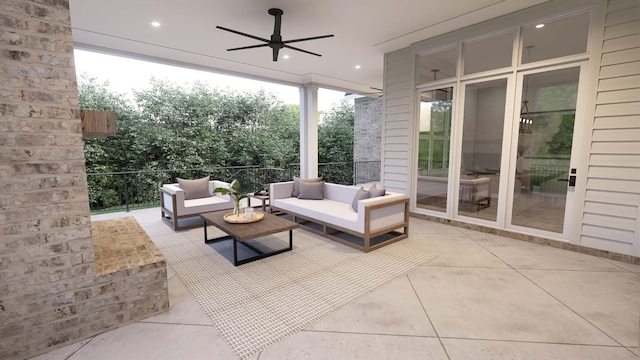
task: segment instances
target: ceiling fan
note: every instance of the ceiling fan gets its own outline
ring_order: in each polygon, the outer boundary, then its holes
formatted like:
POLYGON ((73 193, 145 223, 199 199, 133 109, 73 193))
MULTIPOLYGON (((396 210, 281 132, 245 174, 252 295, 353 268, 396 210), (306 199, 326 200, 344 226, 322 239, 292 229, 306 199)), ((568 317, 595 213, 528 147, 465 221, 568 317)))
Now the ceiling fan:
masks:
POLYGON ((234 51, 269 46, 273 51, 273 62, 277 61, 279 50, 283 48, 286 48, 306 53, 317 56, 322 56, 318 54, 288 45, 289 43, 293 43, 324 38, 333 37, 333 34, 304 38, 283 41, 281 34, 281 17, 283 14, 283 10, 276 8, 272 8, 268 10, 269 14, 275 17, 274 31, 269 40, 259 37, 234 30, 220 26, 216 26, 216 28, 264 42, 264 44, 254 45, 228 49, 226 51, 234 51))

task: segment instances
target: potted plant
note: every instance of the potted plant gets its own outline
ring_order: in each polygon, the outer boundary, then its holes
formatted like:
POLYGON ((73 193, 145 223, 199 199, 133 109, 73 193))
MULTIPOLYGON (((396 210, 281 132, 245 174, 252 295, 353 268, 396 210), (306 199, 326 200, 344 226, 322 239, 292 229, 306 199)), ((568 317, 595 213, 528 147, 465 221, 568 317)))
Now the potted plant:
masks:
POLYGON ((233 200, 235 205, 232 213, 239 217, 240 215, 240 201, 248 196, 240 192, 240 184, 238 180, 234 179, 231 183, 229 188, 225 188, 219 187, 214 189, 214 194, 219 193, 223 195, 229 195, 233 200))

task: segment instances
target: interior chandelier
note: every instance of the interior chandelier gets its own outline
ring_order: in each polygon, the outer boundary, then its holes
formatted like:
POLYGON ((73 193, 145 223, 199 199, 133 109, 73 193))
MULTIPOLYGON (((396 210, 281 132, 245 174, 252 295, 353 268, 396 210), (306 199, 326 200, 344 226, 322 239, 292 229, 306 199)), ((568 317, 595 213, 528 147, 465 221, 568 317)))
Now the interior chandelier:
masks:
MULTIPOLYGON (((525 77, 524 91, 522 104, 520 112, 519 127, 519 133, 523 133, 528 134, 532 132, 533 124, 533 116, 530 114, 528 106, 528 95, 529 79, 527 74, 525 77)), ((535 46, 531 45, 527 46, 529 62, 531 62, 531 49, 535 46)))

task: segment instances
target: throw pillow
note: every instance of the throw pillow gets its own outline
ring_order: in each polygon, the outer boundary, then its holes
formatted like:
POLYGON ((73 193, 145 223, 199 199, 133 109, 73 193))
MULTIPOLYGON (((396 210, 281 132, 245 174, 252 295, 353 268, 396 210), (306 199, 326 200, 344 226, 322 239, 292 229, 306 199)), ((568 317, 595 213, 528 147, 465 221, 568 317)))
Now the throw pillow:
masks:
POLYGON ((373 184, 369 189, 370 194, 370 198, 379 197, 379 196, 383 196, 386 194, 386 190, 385 188, 377 189, 376 184, 373 184))
POLYGON ((203 178, 194 180, 189 180, 177 178, 179 185, 184 191, 185 195, 185 200, 195 199, 199 198, 210 197, 209 189, 209 185, 210 177, 208 176, 203 178))
POLYGON ((300 182, 318 182, 323 181, 323 178, 321 177, 312 178, 308 179, 302 179, 294 176, 293 181, 293 191, 291 196, 294 197, 298 197, 300 193, 300 188, 299 190, 300 184, 299 186, 300 182))
POLYGON ((299 185, 300 189, 299 188, 300 192, 297 198, 302 199, 321 200, 324 198, 323 193, 324 185, 324 181, 316 182, 309 182, 301 181, 299 185))
POLYGON ((354 211, 358 212, 358 202, 361 200, 367 199, 371 196, 370 195, 369 191, 364 190, 363 186, 356 193, 352 202, 352 207, 354 211))

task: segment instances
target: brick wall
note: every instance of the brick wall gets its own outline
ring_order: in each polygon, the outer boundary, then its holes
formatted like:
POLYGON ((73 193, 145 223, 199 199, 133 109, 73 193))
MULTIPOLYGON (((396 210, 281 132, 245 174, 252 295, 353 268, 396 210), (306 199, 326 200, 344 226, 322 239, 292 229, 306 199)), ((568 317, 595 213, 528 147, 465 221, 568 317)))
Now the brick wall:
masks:
POLYGON ((69 344, 166 309, 166 270, 151 266, 147 269, 96 277, 81 132, 68 0, 1 0, 0 5, 0 333, 0 359, 22 359, 46 352, 55 347, 69 344), (140 296, 142 290, 128 288, 128 276, 143 276, 147 280, 161 282, 147 288, 154 296, 140 296))
POLYGON ((355 100, 354 115, 354 161, 380 161, 381 157, 381 136, 382 114, 382 99, 361 98, 355 100))

